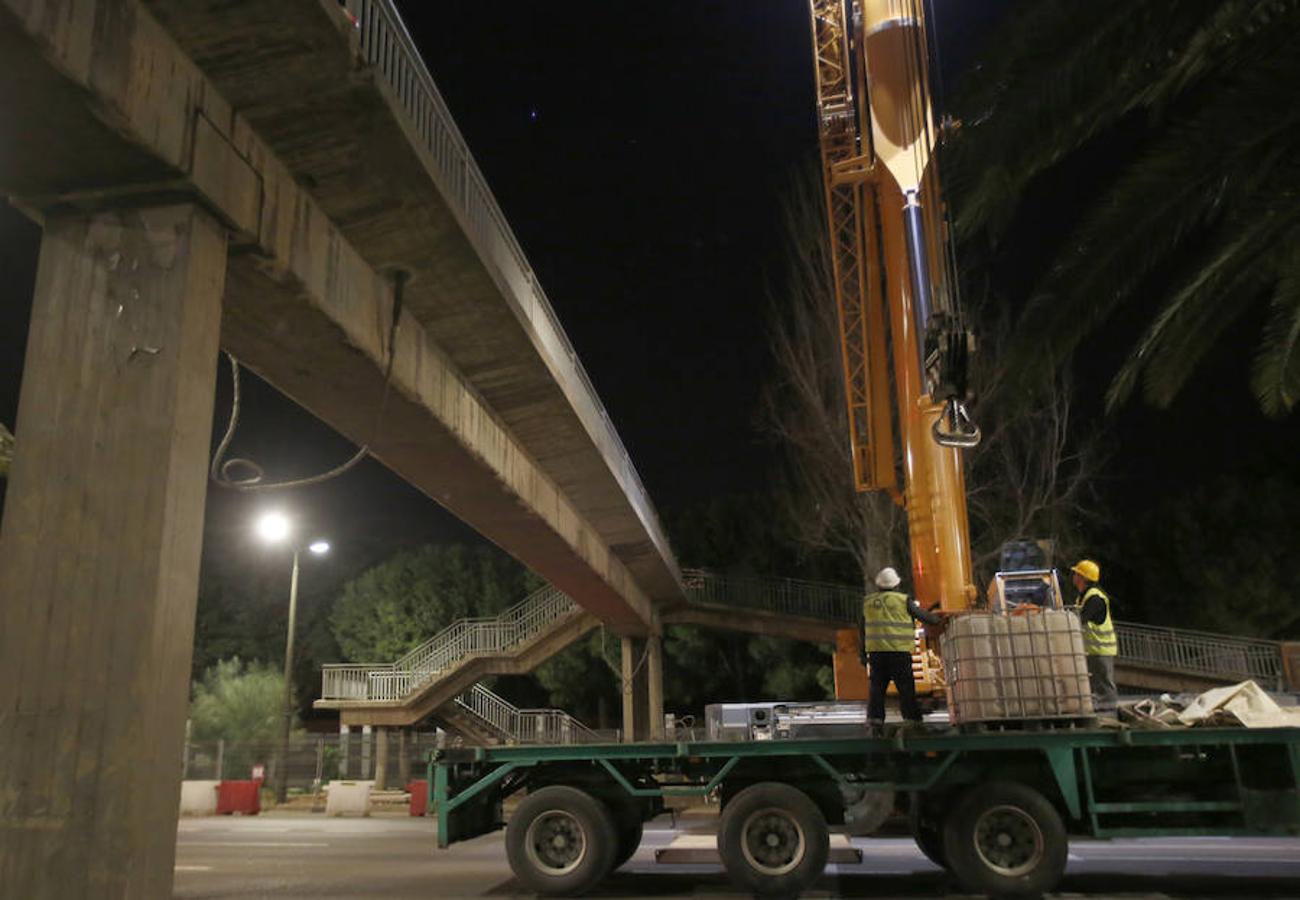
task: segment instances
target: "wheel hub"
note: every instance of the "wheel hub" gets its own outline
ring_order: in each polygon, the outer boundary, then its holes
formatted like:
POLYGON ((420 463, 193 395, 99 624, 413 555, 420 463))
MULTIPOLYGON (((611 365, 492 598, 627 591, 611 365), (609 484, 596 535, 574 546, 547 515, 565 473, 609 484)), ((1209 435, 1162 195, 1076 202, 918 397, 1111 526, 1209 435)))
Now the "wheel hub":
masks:
POLYGON ((565 810, 548 810, 535 817, 529 826, 525 836, 525 849, 530 862, 538 871, 555 876, 564 875, 574 870, 581 864, 587 853, 587 840, 582 825, 575 816, 565 810))
POLYGON ((976 822, 973 837, 976 850, 982 862, 997 874, 1009 877, 1017 877, 1031 872, 1043 862, 1046 850, 1041 828, 1031 814, 1016 806, 998 806, 985 811, 976 822))
POLYGON ((770 808, 753 812, 745 821, 741 830, 741 842, 743 854, 748 864, 756 870, 767 876, 772 876, 784 874, 796 868, 804 859, 807 847, 804 833, 798 822, 787 813, 778 809, 770 808))

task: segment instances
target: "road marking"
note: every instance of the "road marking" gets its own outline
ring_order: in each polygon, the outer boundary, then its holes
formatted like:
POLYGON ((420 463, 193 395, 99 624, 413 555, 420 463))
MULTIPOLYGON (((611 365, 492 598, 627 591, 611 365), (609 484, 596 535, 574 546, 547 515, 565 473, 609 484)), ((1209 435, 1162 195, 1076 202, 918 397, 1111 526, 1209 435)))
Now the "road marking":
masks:
POLYGON ((173 866, 176 872, 204 872, 211 871, 213 867, 209 866, 193 865, 178 865, 173 866))
POLYGON ((274 841, 244 842, 212 841, 195 841, 183 840, 178 842, 179 847, 236 847, 273 849, 287 847, 327 847, 331 845, 326 842, 296 842, 274 841))
MULTIPOLYGON (((1167 857, 1144 855, 1108 855, 1094 858, 1083 857, 1080 861, 1093 863, 1124 862, 1143 862, 1155 864, 1162 863, 1184 865, 1217 865, 1226 862, 1274 863, 1300 866, 1300 859, 1293 857, 1267 857, 1253 856, 1246 858, 1239 856, 1217 856, 1205 858, 1167 857)), ((1072 854, 1071 859, 1075 858, 1072 854)))

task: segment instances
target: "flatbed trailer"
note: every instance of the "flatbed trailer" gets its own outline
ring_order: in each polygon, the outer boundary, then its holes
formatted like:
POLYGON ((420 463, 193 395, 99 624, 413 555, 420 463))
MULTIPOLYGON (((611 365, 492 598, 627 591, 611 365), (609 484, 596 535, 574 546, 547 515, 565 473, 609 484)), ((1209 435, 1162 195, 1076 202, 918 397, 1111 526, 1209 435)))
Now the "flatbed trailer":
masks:
POLYGON ((571 894, 588 890, 632 856, 640 842, 643 823, 664 811, 667 797, 717 794, 722 806, 718 832, 718 851, 731 879, 756 895, 795 896, 820 875, 827 861, 830 828, 853 824, 882 802, 906 810, 919 848, 970 891, 998 896, 1028 896, 1052 889, 1065 871, 1069 836, 1300 835, 1300 729, 1203 728, 1153 731, 1087 728, 980 732, 896 732, 879 737, 733 742, 689 742, 465 748, 436 751, 428 764, 439 848, 505 827, 508 859, 519 882, 542 894, 571 894), (528 793, 505 824, 502 813, 503 799, 522 790, 528 793))

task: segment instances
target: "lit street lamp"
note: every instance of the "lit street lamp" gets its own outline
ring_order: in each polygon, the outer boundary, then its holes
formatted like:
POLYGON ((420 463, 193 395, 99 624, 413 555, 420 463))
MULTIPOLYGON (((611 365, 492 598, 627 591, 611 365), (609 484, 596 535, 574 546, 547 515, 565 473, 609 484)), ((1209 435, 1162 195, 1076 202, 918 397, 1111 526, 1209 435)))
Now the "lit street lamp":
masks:
MULTIPOLYGON (((293 713, 292 674, 297 595, 299 578, 299 557, 301 546, 297 541, 291 544, 293 550, 284 670, 284 690, 282 711, 283 721, 278 763, 276 767, 276 800, 280 803, 285 802, 287 795, 287 773, 289 740, 293 713)), ((273 511, 260 516, 256 524, 256 532, 263 541, 272 544, 278 544, 291 539, 293 530, 292 521, 281 512, 273 511)), ((323 555, 329 551, 331 545, 325 540, 317 539, 307 546, 308 551, 315 555, 323 555)))

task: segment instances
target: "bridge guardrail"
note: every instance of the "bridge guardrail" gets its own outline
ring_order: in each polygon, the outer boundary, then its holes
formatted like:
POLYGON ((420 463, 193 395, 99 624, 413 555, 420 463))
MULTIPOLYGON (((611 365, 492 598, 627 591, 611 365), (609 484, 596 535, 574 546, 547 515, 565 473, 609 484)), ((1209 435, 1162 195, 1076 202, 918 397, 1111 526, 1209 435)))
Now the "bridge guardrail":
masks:
POLYGON ((850 624, 855 623, 860 615, 864 589, 831 583, 757 576, 732 576, 695 568, 682 569, 684 585, 688 601, 698 603, 768 611, 784 615, 850 624))
MULTIPOLYGON (((363 58, 380 74, 404 109, 419 138, 430 155, 441 191, 482 253, 522 306, 555 366, 566 370, 562 376, 582 384, 594 413, 605 426, 605 436, 617 458, 617 479, 644 497, 648 495, 636 469, 588 375, 487 184, 404 23, 391 0, 344 0, 343 4, 356 26, 363 58), (549 327, 542 328, 537 315, 545 319, 549 327)), ((638 514, 645 518, 653 533, 660 529, 654 511, 637 504, 638 514)))
MULTIPOLYGON (((1282 647, 1280 642, 1192 630, 1115 621, 1121 663, 1125 664, 1228 681, 1252 679, 1268 690, 1284 690, 1286 685, 1282 647)), ((759 576, 729 576, 695 568, 682 569, 688 601, 768 611, 784 615, 855 624, 859 615, 863 590, 851 586, 759 576)))
POLYGON ((1118 646, 1118 660, 1126 664, 1168 671, 1228 680, 1254 680, 1267 690, 1281 690, 1285 687, 1281 646, 1279 642, 1184 629, 1178 629, 1115 621, 1118 646))

